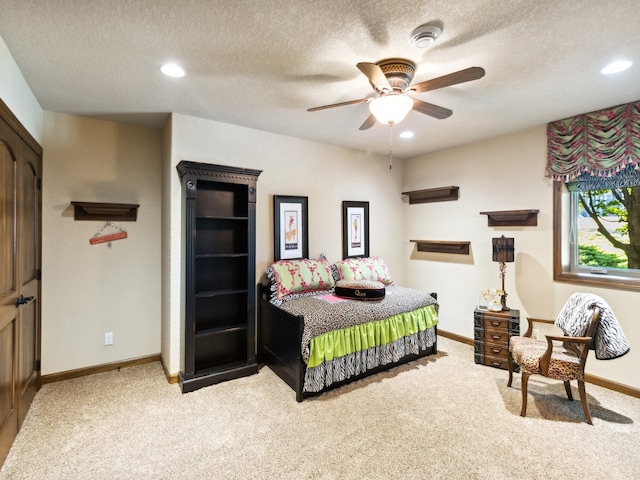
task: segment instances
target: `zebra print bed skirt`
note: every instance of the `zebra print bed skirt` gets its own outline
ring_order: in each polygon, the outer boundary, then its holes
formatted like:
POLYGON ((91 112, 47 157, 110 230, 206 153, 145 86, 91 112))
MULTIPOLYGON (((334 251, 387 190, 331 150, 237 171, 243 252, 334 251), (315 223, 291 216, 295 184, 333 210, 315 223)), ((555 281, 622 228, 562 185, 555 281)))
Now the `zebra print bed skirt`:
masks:
POLYGON ((435 327, 409 335, 389 343, 339 357, 306 370, 303 392, 319 392, 335 383, 343 381, 377 367, 399 361, 405 356, 422 352, 432 347, 436 341, 435 327))

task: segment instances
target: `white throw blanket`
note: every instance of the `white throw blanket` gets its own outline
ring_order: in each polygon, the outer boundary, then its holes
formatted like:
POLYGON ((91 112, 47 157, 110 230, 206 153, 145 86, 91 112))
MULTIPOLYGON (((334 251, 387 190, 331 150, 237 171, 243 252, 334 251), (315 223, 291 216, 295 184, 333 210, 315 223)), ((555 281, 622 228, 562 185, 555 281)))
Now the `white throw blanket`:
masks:
POLYGON ((602 360, 618 358, 624 355, 630 350, 630 346, 613 312, 605 300, 595 294, 575 293, 568 300, 555 321, 555 325, 562 329, 566 335, 576 337, 585 336, 593 313, 593 307, 597 305, 600 309, 600 319, 590 348, 594 350, 596 358, 602 360))

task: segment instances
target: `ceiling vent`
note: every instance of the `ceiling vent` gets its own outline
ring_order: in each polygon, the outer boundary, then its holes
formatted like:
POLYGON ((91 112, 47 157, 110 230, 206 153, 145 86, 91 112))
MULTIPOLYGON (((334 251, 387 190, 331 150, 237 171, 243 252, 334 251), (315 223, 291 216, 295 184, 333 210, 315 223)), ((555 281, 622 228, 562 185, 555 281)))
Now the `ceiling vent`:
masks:
POLYGON ((425 48, 429 47, 434 44, 436 40, 442 32, 442 29, 436 26, 432 25, 421 25, 413 30, 410 35, 409 40, 411 44, 415 47, 420 48, 425 48))

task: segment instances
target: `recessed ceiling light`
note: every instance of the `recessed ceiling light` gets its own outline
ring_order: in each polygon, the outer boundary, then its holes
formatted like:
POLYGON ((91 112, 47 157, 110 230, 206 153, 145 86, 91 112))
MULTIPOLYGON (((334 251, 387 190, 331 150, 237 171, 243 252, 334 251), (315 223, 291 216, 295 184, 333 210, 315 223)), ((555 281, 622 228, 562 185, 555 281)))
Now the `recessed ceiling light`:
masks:
POLYGON ((633 62, 629 61, 614 61, 603 68, 600 73, 605 75, 617 73, 623 71, 627 69, 631 66, 633 62))
POLYGON ((185 76, 185 71, 179 66, 175 64, 166 64, 161 67, 161 71, 166 75, 171 77, 175 77, 177 78, 185 76))
POLYGON ((406 139, 412 138, 414 137, 414 133, 411 131, 402 131, 404 132, 400 133, 400 137, 406 139))

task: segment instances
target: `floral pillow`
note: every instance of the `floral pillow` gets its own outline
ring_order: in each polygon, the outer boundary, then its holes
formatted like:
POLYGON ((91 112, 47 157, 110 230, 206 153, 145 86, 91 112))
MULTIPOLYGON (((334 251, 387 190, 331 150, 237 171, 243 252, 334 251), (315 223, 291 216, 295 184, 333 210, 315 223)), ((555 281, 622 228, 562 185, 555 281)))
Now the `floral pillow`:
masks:
POLYGON ((332 267, 333 276, 335 281, 346 280, 364 280, 381 282, 385 285, 395 285, 395 282, 388 268, 385 263, 380 257, 375 256, 373 257, 349 258, 336 262, 332 267))
POLYGON ((298 297, 332 293, 335 285, 331 270, 331 263, 325 259, 316 260, 308 259, 298 260, 280 260, 270 265, 267 270, 267 275, 271 282, 271 295, 270 302, 278 307, 283 301, 298 297))

